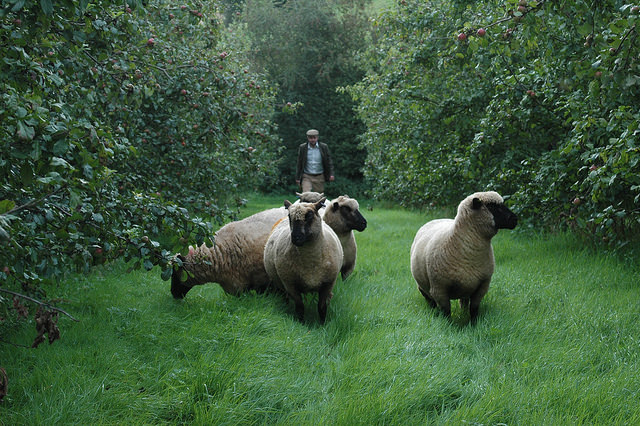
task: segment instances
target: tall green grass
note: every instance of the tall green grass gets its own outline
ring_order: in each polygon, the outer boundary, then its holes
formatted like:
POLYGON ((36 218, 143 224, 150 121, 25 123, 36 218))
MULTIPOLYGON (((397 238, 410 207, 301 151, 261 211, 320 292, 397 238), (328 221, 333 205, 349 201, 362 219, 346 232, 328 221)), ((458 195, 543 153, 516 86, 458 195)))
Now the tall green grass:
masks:
MULTIPOLYGON (((497 266, 489 293, 482 302, 478 324, 469 326, 467 317, 455 303, 451 321, 431 310, 413 282, 409 268, 409 249, 415 232, 432 215, 360 203, 369 224, 365 231, 356 235, 359 250, 356 271, 345 283, 338 279, 325 326, 319 325, 313 296, 306 299, 306 323, 294 321, 292 304, 277 294, 228 296, 215 283, 195 288, 182 300, 174 300, 158 271, 126 273, 126 265, 117 264, 102 268, 87 276, 75 276, 51 290, 49 296, 64 295, 61 307, 81 320, 78 324, 61 317, 62 340, 31 350, 0 343, 0 364, 9 374, 9 393, 0 404, 0 424, 263 424, 508 424, 512 425, 601 424, 640 424, 640 309, 638 265, 621 262, 617 258, 582 248, 579 242, 566 235, 531 237, 504 230, 493 240, 497 266)), ((281 204, 282 198, 251 197, 243 215, 281 204)), ((1 340, 28 345, 35 335, 32 327, 16 330, 1 340)))

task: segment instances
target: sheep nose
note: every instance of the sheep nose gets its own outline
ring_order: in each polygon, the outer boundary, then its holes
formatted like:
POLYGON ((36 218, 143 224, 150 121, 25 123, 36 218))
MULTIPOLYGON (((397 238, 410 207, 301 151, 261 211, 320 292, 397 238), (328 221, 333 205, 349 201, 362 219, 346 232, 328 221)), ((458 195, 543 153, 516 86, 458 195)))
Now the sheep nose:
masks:
POLYGON ((299 233, 292 233, 291 236, 291 240, 294 245, 298 246, 302 246, 305 242, 306 240, 303 234, 299 233))

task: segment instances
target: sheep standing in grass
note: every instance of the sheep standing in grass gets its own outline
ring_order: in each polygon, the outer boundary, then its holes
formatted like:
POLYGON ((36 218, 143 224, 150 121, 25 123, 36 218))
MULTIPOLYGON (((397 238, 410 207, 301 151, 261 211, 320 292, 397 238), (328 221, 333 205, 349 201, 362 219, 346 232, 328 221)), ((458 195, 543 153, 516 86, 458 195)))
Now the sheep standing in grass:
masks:
POLYGON ((213 282, 219 283, 225 292, 236 295, 249 290, 264 291, 268 286, 270 280, 264 268, 263 255, 264 246, 274 224, 287 215, 287 210, 281 207, 257 213, 242 220, 229 223, 216 232, 213 247, 202 246, 195 248, 190 247, 189 253, 186 257, 180 254, 175 257, 178 259, 172 275, 171 292, 174 298, 184 298, 187 293, 193 286, 213 282))
POLYGON ((459 204, 455 219, 440 219, 431 221, 422 226, 417 233, 411 248, 411 271, 420 291, 432 307, 438 306, 446 316, 450 316, 450 299, 460 299, 461 308, 469 310, 471 321, 477 320, 480 301, 487 292, 494 269, 494 258, 491 240, 497 233, 499 229, 514 229, 517 223, 517 216, 504 205, 502 196, 495 192, 478 192, 467 197, 459 204))
POLYGON ((288 200, 284 203, 289 216, 277 225, 269 237, 264 249, 264 262, 265 268, 275 287, 282 289, 294 301, 296 316, 299 321, 304 321, 304 306, 302 294, 312 292, 318 292, 318 312, 321 323, 325 323, 328 303, 332 295, 332 291, 342 264, 343 252, 339 239, 331 228, 324 223, 318 211, 324 206, 324 198, 316 203, 304 203, 291 204, 288 200))
POLYGON ((342 280, 345 280, 353 271, 355 267, 357 255, 357 247, 353 231, 354 230, 361 232, 366 228, 367 222, 360 212, 358 201, 345 195, 337 198, 331 201, 323 212, 323 221, 332 228, 340 240, 343 250, 344 257, 341 269, 342 280))

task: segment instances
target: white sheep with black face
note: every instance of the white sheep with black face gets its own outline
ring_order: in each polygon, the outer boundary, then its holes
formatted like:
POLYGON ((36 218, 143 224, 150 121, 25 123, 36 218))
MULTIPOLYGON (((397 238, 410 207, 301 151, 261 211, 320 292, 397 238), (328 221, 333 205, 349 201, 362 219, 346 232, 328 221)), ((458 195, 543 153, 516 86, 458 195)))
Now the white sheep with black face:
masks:
POLYGON ((332 228, 340 240, 343 250, 344 257, 341 269, 342 280, 345 280, 353 271, 355 267, 357 256, 357 246, 353 230, 361 232, 366 229, 367 222, 359 210, 359 203, 345 194, 331 201, 321 214, 322 214, 324 222, 332 228))
POLYGON ((302 294, 312 292, 318 292, 318 310, 320 321, 325 322, 328 304, 343 260, 343 251, 339 240, 335 233, 322 219, 318 211, 324 206, 324 198, 316 203, 300 203, 292 204, 286 200, 284 204, 288 211, 288 217, 275 226, 265 245, 264 252, 264 263, 266 271, 275 287, 284 290, 294 302, 297 320, 304 321, 304 306, 302 294))
POLYGON ((469 309, 471 321, 477 320, 480 302, 488 290, 495 264, 491 240, 497 233, 499 229, 514 229, 517 223, 517 216, 505 206, 502 198, 498 193, 491 191, 474 193, 466 198, 459 204, 455 219, 440 219, 431 221, 422 226, 416 234, 411 249, 411 271, 420 291, 432 307, 438 307, 446 316, 450 316, 450 299, 460 299, 461 307, 469 309))
POLYGON ((287 216, 287 210, 281 207, 266 210, 255 214, 244 219, 227 224, 215 233, 214 246, 208 247, 204 244, 197 248, 189 247, 189 253, 185 256, 178 254, 174 262, 174 270, 172 275, 171 292, 174 298, 184 298, 187 293, 193 286, 213 282, 218 283, 226 293, 236 295, 251 290, 261 292, 267 289, 270 280, 264 268, 263 253, 265 244, 275 223, 287 216))

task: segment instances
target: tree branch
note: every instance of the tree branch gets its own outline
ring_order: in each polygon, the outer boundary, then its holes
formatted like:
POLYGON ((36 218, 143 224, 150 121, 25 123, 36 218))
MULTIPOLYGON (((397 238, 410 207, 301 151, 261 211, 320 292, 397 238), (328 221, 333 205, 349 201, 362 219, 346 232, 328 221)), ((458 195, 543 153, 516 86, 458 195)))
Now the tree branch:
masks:
POLYGON ((15 292, 1 288, 0 287, 0 291, 8 294, 28 300, 39 305, 47 308, 61 313, 67 316, 72 320, 76 322, 81 322, 65 311, 61 309, 51 305, 49 303, 43 302, 25 295, 15 292))

